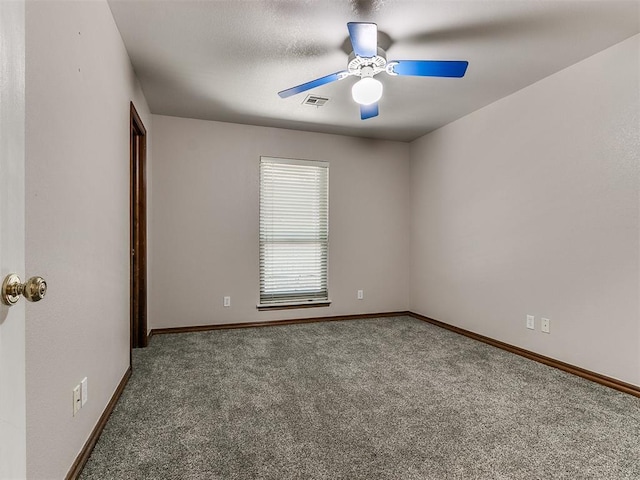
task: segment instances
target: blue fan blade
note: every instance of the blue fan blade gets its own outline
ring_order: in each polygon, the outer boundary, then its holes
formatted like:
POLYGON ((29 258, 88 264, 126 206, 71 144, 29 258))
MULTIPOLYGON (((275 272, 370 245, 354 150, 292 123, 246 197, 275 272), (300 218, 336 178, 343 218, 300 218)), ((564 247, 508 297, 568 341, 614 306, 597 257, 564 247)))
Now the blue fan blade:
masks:
POLYGON ((401 60, 389 62, 393 64, 392 72, 398 75, 429 76, 432 77, 454 77, 459 78, 464 76, 468 65, 468 61, 447 61, 425 60, 401 60))
POLYGON ((282 98, 286 98, 291 96, 335 81, 341 80, 349 75, 347 71, 340 71, 314 80, 291 88, 278 92, 278 95, 282 98))
POLYGON ((377 54, 377 25, 374 23, 350 22, 347 25, 353 50, 357 56, 366 58, 375 57, 377 54))
POLYGON ((379 112, 378 106, 378 102, 370 105, 360 105, 361 119, 364 120, 374 117, 378 116, 379 112))

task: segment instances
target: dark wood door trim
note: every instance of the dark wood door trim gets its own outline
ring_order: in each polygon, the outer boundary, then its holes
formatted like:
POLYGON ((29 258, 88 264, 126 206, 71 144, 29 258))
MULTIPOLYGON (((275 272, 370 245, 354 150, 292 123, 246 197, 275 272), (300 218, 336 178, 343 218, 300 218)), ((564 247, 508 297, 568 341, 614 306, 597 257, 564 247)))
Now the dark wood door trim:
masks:
POLYGON ((132 101, 130 107, 130 247, 130 289, 131 293, 130 308, 131 348, 146 347, 148 343, 147 328, 147 251, 146 238, 147 234, 146 209, 146 129, 132 101))

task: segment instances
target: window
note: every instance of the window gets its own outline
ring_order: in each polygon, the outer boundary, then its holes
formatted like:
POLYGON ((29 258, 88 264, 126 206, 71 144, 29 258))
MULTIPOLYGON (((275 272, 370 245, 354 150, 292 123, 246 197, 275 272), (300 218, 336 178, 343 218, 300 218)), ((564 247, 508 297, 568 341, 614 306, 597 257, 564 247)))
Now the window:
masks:
POLYGON ((257 308, 276 308, 285 306, 313 306, 328 305, 328 284, 327 280, 328 244, 328 162, 297 160, 261 157, 260 173, 260 303, 257 308))

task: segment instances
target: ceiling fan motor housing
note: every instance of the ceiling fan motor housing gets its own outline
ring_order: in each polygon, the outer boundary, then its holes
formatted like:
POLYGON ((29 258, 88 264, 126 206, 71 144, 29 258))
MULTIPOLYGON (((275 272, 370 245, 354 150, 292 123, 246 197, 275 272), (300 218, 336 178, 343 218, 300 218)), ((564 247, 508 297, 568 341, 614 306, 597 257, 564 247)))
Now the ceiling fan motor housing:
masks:
POLYGON ((361 77, 372 77, 381 72, 384 71, 387 63, 386 56, 386 52, 382 49, 378 47, 376 56, 367 58, 358 56, 353 52, 349 55, 348 64, 348 70, 349 74, 361 77))

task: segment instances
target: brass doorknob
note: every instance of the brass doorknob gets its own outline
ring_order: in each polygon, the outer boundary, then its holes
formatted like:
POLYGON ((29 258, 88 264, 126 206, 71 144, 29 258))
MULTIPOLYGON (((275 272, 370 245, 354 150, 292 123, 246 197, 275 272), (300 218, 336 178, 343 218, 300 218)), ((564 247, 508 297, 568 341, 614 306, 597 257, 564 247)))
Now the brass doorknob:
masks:
POLYGON ((34 302, 40 301, 46 295, 47 287, 46 281, 42 277, 36 276, 32 277, 23 284, 20 278, 17 274, 8 274, 5 278, 2 284, 1 299, 3 304, 10 306, 14 305, 19 299, 20 295, 24 296, 27 301, 34 302))

